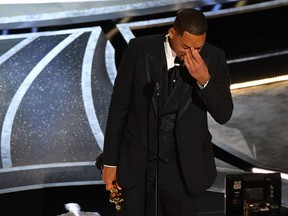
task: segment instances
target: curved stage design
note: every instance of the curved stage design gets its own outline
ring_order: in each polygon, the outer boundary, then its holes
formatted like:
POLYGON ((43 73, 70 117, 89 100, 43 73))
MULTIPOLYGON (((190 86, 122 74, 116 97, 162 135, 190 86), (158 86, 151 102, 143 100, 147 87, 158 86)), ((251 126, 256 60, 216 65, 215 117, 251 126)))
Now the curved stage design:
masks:
POLYGON ((0 172, 1 178, 1 192, 18 191, 26 187, 30 189, 53 184, 59 185, 89 184, 94 183, 100 179, 99 174, 95 169, 94 161, 96 156, 102 151, 103 143, 103 135, 107 114, 107 109, 114 80, 116 74, 113 59, 113 48, 99 27, 71 30, 18 35, 13 37, 7 36, 0 37, 0 41, 4 43, 10 40, 17 40, 16 44, 0 57, 1 114, 1 168, 0 172))
MULTIPOLYGON (((203 9, 210 20, 236 14, 241 14, 269 8, 287 8, 288 1, 268 1, 257 4, 240 5, 240 1, 177 1, 176 5, 174 1, 158 1, 154 4, 142 1, 117 5, 113 2, 107 1, 90 10, 83 8, 76 13, 73 4, 64 8, 73 8, 70 15, 66 10, 62 18, 59 11, 47 19, 43 16, 36 16, 34 21, 31 16, 23 23, 23 16, 8 17, 2 25, 2 34, 0 38, 0 119, 1 131, 0 150, 0 194, 42 188, 66 186, 102 184, 100 173, 94 165, 95 157, 102 152, 107 113, 114 81, 117 71, 117 55, 121 56, 122 50, 131 38, 142 35, 144 30, 167 29, 174 19, 169 12, 166 17, 148 19, 147 14, 162 13, 166 10, 175 11, 183 6, 198 7, 203 9), (107 19, 121 18, 125 15, 140 15, 146 18, 124 23, 117 23, 108 34, 100 21, 107 19), (78 26, 65 30, 53 30, 33 33, 33 22, 37 27, 78 23, 78 26), (21 27, 31 29, 30 33, 9 34, 9 30, 3 30, 14 25, 16 29, 21 27), (99 19, 97 25, 89 27, 81 27, 81 22, 89 22, 99 19), (117 41, 116 37, 120 38, 121 42, 117 41)), ((255 167, 287 173, 288 162, 285 156, 288 149, 287 143, 288 139, 287 133, 288 121, 285 115, 287 111, 287 96, 288 84, 287 74, 288 42, 281 42, 277 50, 261 48, 256 54, 247 53, 234 55, 228 49, 228 62, 231 69, 232 81, 232 91, 235 107, 231 121, 224 126, 215 125, 214 121, 209 118, 209 123, 215 146, 216 161, 219 177, 209 190, 224 193, 224 179, 227 174, 245 173, 255 167), (235 86, 240 82, 251 81, 251 75, 262 79, 274 76, 284 77, 285 81, 239 89, 235 86), (265 76, 263 72, 264 68, 268 71, 265 76), (273 65, 273 70, 268 68, 273 65)), ((282 178, 282 201, 284 206, 288 206, 288 181, 282 178)), ((280 37, 287 38, 287 31, 280 37)), ((87 7, 88 3, 82 4, 87 7)))

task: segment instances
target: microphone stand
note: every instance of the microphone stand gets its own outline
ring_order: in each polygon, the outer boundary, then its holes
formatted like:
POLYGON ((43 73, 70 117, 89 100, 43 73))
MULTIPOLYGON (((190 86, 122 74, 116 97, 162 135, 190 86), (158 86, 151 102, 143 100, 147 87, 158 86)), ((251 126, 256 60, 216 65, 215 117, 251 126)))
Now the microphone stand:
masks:
POLYGON ((156 167, 155 184, 155 216, 158 216, 159 200, 159 185, 158 187, 159 179, 159 137, 160 119, 160 101, 159 97, 160 93, 160 84, 158 81, 156 84, 155 82, 156 88, 157 106, 157 125, 156 138, 157 136, 156 143, 156 167))
MULTIPOLYGON (((159 155, 159 135, 160 119, 159 114, 160 116, 160 101, 159 97, 160 93, 160 84, 161 83, 157 82, 155 84, 149 83, 147 83, 144 87, 144 93, 145 97, 149 100, 154 96, 152 95, 156 95, 156 119, 157 123, 156 128, 156 155, 155 182, 155 216, 158 216, 158 191, 159 165, 158 161, 159 155)), ((148 102, 147 111, 147 127, 148 149, 147 160, 149 164, 149 148, 150 146, 149 141, 150 137, 149 128, 150 121, 149 120, 150 106, 148 102)), ((146 172, 146 179, 147 177, 147 170, 146 172)))

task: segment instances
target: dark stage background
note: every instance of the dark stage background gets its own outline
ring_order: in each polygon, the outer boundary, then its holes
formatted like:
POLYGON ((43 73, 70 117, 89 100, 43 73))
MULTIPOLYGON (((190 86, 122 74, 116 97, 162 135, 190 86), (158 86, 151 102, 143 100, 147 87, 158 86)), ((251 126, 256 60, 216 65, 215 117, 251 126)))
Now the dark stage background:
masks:
MULTIPOLYGON (((287 101, 288 80, 249 88, 236 88, 237 84, 266 78, 287 76, 288 42, 288 30, 285 23, 288 17, 288 1, 269 1, 155 1, 154 3, 142 1, 108 1, 15 5, 0 5, 0 90, 0 121, 1 131, 0 150, 0 215, 58 215, 66 212, 64 204, 70 202, 79 203, 83 211, 98 212, 102 215, 109 216, 113 210, 112 205, 108 203, 108 194, 104 189, 100 173, 93 164, 96 156, 102 152, 104 134, 110 97, 119 62, 130 38, 149 34, 165 32, 171 25, 177 10, 183 7, 197 8, 207 14, 209 27, 207 41, 225 50, 230 68, 235 108, 231 121, 224 126, 216 126, 212 119, 209 119, 215 150, 215 158, 219 174, 215 183, 201 198, 199 214, 224 215, 224 180, 226 174, 245 173, 256 167, 282 172, 284 177, 288 172, 288 138, 287 101)), ((288 207, 288 193, 287 180, 282 178, 282 205, 288 207)))

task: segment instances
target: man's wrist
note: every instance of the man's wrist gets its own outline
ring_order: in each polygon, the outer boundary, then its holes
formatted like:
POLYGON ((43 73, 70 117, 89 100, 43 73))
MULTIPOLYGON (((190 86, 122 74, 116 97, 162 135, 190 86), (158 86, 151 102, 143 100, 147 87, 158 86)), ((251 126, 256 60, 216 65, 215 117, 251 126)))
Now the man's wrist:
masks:
POLYGON ((199 87, 205 88, 209 81, 211 77, 209 73, 208 74, 201 78, 202 79, 197 80, 197 85, 198 83, 199 87))
POLYGON ((202 83, 197 82, 198 85, 200 89, 202 89, 206 87, 209 82, 209 80, 206 81, 206 82, 202 84, 202 83))

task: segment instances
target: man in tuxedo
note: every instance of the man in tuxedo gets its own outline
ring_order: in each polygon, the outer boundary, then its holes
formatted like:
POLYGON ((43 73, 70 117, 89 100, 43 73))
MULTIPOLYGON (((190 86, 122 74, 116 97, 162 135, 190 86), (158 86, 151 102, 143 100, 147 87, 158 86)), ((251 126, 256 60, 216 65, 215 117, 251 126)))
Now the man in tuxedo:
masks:
POLYGON ((211 141, 212 137, 208 129, 207 112, 220 124, 224 124, 232 117, 233 105, 230 89, 230 79, 225 54, 222 50, 206 42, 207 24, 206 18, 202 12, 192 9, 184 9, 178 13, 173 26, 164 35, 155 35, 136 38, 131 40, 123 56, 120 64, 111 99, 105 135, 103 155, 103 180, 108 191, 112 188, 112 181, 116 180, 118 188, 120 189, 124 199, 119 215, 132 216, 151 216, 155 215, 164 216, 192 216, 197 214, 197 204, 199 195, 212 185, 217 175, 211 141))

